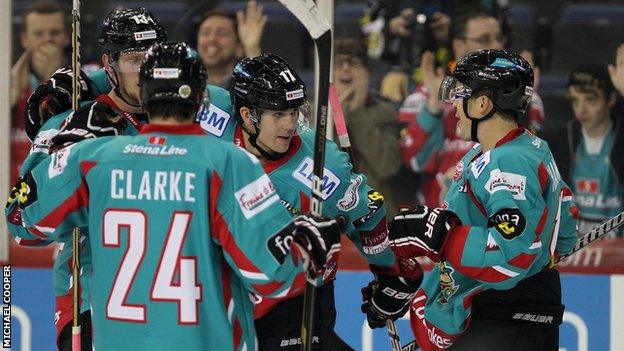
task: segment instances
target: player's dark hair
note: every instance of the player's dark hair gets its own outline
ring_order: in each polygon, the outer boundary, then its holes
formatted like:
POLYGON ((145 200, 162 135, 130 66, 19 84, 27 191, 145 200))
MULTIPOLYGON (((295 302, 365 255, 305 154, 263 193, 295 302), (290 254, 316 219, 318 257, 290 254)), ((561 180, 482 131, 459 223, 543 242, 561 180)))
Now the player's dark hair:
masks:
POLYGON ((169 101, 158 100, 144 105, 144 109, 148 114, 150 119, 155 119, 174 120, 178 122, 188 122, 194 120, 197 112, 197 106, 189 104, 173 103, 169 101))

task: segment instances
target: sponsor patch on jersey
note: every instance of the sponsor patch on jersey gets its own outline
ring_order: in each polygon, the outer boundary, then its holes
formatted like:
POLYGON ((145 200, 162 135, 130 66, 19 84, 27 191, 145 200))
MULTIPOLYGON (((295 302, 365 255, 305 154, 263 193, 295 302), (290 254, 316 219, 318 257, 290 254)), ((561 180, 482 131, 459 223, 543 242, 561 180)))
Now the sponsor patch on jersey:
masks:
POLYGON ((353 221, 352 223, 355 228, 358 228, 364 224, 378 212, 382 207, 384 203, 384 198, 382 194, 374 190, 369 190, 367 198, 367 205, 369 212, 365 215, 353 221))
POLYGON ((597 194, 599 191, 599 182, 597 179, 585 178, 580 178, 575 181, 576 183, 576 192, 582 193, 597 194))
POLYGON ((487 165, 490 163, 490 151, 487 151, 471 163, 471 171, 475 179, 478 179, 487 165))
POLYGON ((438 302, 444 305, 448 303, 449 298, 453 296, 458 290, 458 285, 456 285, 453 276, 454 270, 451 266, 447 265, 442 262, 440 269, 440 287, 441 293, 438 299, 438 302))
MULTIPOLYGON (((24 208, 28 206, 37 200, 37 192, 36 183, 31 173, 28 173, 25 179, 21 180, 19 184, 19 192, 17 196, 18 201, 20 206, 20 208, 24 208)), ((21 216, 19 217, 20 221, 21 221, 21 216)))
POLYGON ((134 35, 135 41, 140 41, 153 39, 157 39, 157 34, 155 30, 149 30, 147 31, 135 32, 134 35))
MULTIPOLYGON (((313 169, 314 160, 310 157, 305 157, 292 174, 293 177, 310 189, 312 189, 313 169)), ((339 187, 341 181, 333 172, 326 168, 323 168, 323 178, 321 184, 321 192, 320 196, 324 201, 335 192, 339 187)))
POLYGON ((179 68, 154 68, 153 71, 153 77, 157 79, 175 79, 179 78, 180 70, 179 68))
POLYGON ((488 219, 488 227, 494 227, 501 235, 505 240, 510 240, 522 234, 526 227, 526 219, 520 210, 515 208, 513 209, 502 209, 488 219))
POLYGON ((166 140, 161 144, 150 144, 148 138, 148 145, 127 144, 122 151, 122 153, 127 154, 139 154, 157 156, 181 156, 186 155, 189 151, 185 148, 172 145, 163 145, 166 140))
POLYGON ((458 181, 461 177, 464 167, 464 165, 463 160, 460 160, 457 164, 455 170, 453 174, 453 179, 454 181, 458 181))
POLYGON ((242 212, 246 219, 250 219, 268 207, 275 202, 279 200, 277 193, 273 184, 266 174, 233 193, 236 199, 242 212))
POLYGON ((296 89, 298 90, 288 91, 286 93, 286 100, 288 101, 303 98, 304 96, 304 94, 303 89, 296 89))
POLYGON ((222 136, 231 118, 231 115, 213 104, 210 104, 208 109, 203 109, 202 114, 198 117, 200 126, 206 131, 218 137, 222 136))
POLYGON ((147 143, 151 145, 164 145, 166 142, 166 137, 164 136, 149 136, 147 140, 147 143))
POLYGON ((48 168, 48 177, 52 178, 61 174, 67 165, 68 159, 72 148, 78 144, 76 143, 59 150, 52 154, 52 158, 48 168))
POLYGON ((360 232, 360 237, 362 245, 362 249, 364 253, 371 255, 379 254, 385 250, 389 245, 388 232, 386 223, 382 220, 372 231, 364 231, 360 232))
POLYGON ((336 205, 338 209, 343 211, 347 211, 357 206, 359 202, 359 196, 358 194, 360 186, 363 182, 362 176, 357 176, 356 178, 352 179, 350 184, 346 190, 343 198, 339 199, 336 205))
POLYGON ((515 173, 503 172, 498 168, 490 171, 490 176, 484 187, 491 194, 502 190, 510 192, 515 200, 526 200, 525 190, 526 192, 526 177, 515 173))

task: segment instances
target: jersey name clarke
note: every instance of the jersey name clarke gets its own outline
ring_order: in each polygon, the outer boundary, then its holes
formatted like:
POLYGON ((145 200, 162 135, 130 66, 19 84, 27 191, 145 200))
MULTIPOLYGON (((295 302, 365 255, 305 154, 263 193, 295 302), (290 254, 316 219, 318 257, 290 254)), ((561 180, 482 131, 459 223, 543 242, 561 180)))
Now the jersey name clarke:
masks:
POLYGON ((196 178, 195 173, 178 171, 144 171, 138 174, 133 174, 132 170, 113 169, 111 172, 110 194, 112 199, 139 200, 166 201, 174 201, 195 202, 195 187, 194 182, 196 178))

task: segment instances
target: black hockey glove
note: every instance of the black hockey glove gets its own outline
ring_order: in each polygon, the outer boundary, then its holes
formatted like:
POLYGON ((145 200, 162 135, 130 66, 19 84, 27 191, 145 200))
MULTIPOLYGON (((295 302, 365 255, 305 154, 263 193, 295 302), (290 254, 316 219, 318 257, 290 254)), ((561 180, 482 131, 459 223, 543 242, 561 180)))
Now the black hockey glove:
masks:
POLYGON ((68 117, 69 119, 61 129, 59 133, 52 138, 50 150, 52 152, 85 139, 107 136, 114 136, 123 134, 124 130, 126 129, 127 123, 124 117, 120 115, 108 105, 102 103, 94 102, 93 104, 83 107, 68 117))
POLYGON ((304 259, 307 279, 311 284, 318 285, 322 284, 322 275, 326 267, 337 263, 340 246, 340 229, 336 220, 332 219, 320 218, 307 215, 299 215, 292 220, 295 227, 293 234, 293 241, 304 259))
POLYGON ((432 208, 418 205, 410 209, 401 209, 399 213, 395 216, 389 224, 389 237, 390 245, 399 262, 404 259, 422 256, 426 256, 435 262, 440 260, 448 234, 452 230, 455 225, 462 225, 459 217, 453 212, 439 208, 432 208))
MULTIPOLYGON (((28 100, 25 112, 25 131, 32 142, 41 127, 50 117, 68 110, 72 108, 72 94, 73 90, 72 83, 72 72, 71 67, 58 69, 51 78, 37 87, 28 100)), ((90 86, 88 78, 85 73, 80 71, 81 101, 94 100, 94 94, 90 86)))
POLYGON ((385 327, 386 320, 390 319, 395 321, 403 316, 408 310, 412 300, 422 281, 422 269, 420 269, 420 277, 414 277, 417 279, 411 279, 398 276, 389 270, 385 270, 380 267, 370 265, 371 270, 375 275, 375 279, 365 287, 361 289, 363 303, 360 310, 367 315, 368 325, 372 328, 378 328, 385 327))

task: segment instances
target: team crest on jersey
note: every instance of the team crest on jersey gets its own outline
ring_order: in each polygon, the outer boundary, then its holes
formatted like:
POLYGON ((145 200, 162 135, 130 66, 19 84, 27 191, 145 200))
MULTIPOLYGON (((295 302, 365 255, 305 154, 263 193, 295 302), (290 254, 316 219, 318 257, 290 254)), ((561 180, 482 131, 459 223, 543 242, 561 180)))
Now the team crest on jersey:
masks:
MULTIPOLYGON (((312 189, 313 169, 314 164, 313 159, 309 157, 305 157, 292 174, 293 177, 310 189, 312 189)), ((341 182, 335 173, 324 167, 323 172, 323 179, 321 185, 321 197, 324 201, 337 190, 341 182)))
POLYGON ((458 181, 460 178, 462 174, 464 167, 463 160, 460 160, 457 164, 454 172, 453 173, 453 179, 454 181, 458 181))
POLYGON ((484 187, 491 194, 492 194, 498 191, 507 191, 511 193, 514 199, 519 200, 526 200, 525 190, 526 192, 526 177, 515 173, 503 172, 498 168, 490 171, 490 176, 484 187))
POLYGON ((197 119, 201 127, 208 132, 218 137, 222 136, 231 118, 231 115, 213 104, 210 104, 208 109, 203 109, 201 115, 197 117, 197 119))
POLYGON ((69 156, 73 147, 77 145, 76 143, 63 148, 52 154, 52 158, 48 168, 48 177, 52 178, 61 174, 67 165, 69 156))
POLYGON ((336 205, 339 209, 343 211, 347 211, 357 206, 359 202, 359 196, 358 194, 360 186, 363 182, 362 176, 358 176, 353 179, 348 187, 345 192, 344 196, 338 200, 336 205))
POLYGON ((164 145, 166 142, 166 137, 164 136, 149 136, 147 142, 148 144, 153 145, 164 145))
POLYGON ((580 193, 584 193, 597 194, 599 191, 599 182, 597 179, 585 178, 580 178, 576 180, 576 191, 580 193))
POLYGON ((458 287, 455 283, 453 276, 454 270, 451 266, 448 266, 442 262, 439 263, 440 277, 440 284, 441 292, 439 297, 438 302, 444 305, 448 303, 448 299, 454 295, 458 291, 458 287))
POLYGON ((273 184, 266 174, 240 189, 234 195, 246 219, 250 219, 251 218, 265 209, 275 202, 279 200, 277 193, 273 184))
POLYGON ((475 179, 478 179, 481 174, 486 167, 490 162, 490 151, 488 151, 484 153, 471 163, 471 170, 473 175, 475 179))

